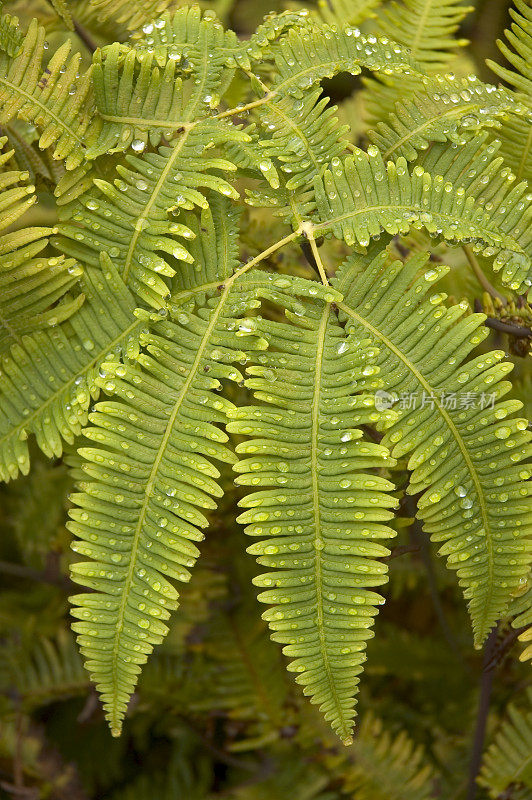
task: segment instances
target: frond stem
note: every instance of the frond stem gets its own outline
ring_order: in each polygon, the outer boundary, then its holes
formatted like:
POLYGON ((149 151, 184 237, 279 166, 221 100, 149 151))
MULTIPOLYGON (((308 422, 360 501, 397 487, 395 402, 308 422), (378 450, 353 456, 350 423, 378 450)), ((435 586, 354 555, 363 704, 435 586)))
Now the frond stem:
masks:
POLYGON ((309 222, 306 222, 301 225, 301 231, 309 241, 313 256, 322 282, 324 286, 330 285, 329 283, 323 263, 317 247, 313 232, 313 224, 309 222))
POLYGON ((472 269, 479 283, 491 296, 500 300, 506 306, 506 298, 494 288, 480 266, 473 252, 469 246, 464 245, 463 250, 472 269))

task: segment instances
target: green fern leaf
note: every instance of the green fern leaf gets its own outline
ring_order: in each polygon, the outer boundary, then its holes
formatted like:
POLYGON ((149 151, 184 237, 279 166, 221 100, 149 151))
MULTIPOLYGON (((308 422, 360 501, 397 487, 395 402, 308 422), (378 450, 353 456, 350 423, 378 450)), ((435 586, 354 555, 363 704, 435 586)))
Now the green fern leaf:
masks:
POLYGON ((133 145, 136 151, 144 150, 148 142, 156 147, 163 136, 170 137, 177 131, 184 116, 184 99, 177 61, 168 60, 162 72, 154 64, 154 57, 147 52, 140 61, 137 52, 116 43, 94 53, 92 77, 98 114, 103 123, 98 139, 87 152, 87 158, 93 158, 105 152, 123 152, 133 145))
MULTIPOLYGON (((255 303, 253 277, 249 275, 238 284, 239 290, 231 292, 233 281, 229 279, 222 294, 194 312, 177 314, 181 322, 161 322, 141 339, 147 351, 139 356, 139 367, 104 363, 108 376, 100 381, 106 391, 117 393, 122 400, 98 403, 89 418, 96 426, 85 431, 85 436, 100 447, 84 447, 80 450, 89 480, 82 485, 85 493, 74 496, 79 508, 72 510, 70 528, 79 538, 73 549, 97 561, 74 564, 73 577, 97 592, 73 597, 76 608, 71 612, 82 620, 74 625, 86 664, 99 691, 114 735, 118 735, 128 702, 141 669, 154 645, 161 642, 168 628, 163 622, 177 606, 177 591, 165 576, 186 582, 199 552, 194 542, 201 541, 207 520, 201 509, 214 509, 221 490, 215 480, 219 474, 211 459, 231 462, 233 455, 225 445, 227 437, 214 423, 223 422, 232 404, 214 394, 222 379, 241 380, 240 372, 229 364, 246 356, 235 349, 232 331, 239 326, 234 317, 255 303)), ((246 348, 262 347, 262 339, 247 335, 246 348)))
POLYGON ((183 222, 193 235, 188 245, 193 262, 193 266, 181 261, 176 266, 176 273, 172 281, 171 307, 181 305, 190 300, 203 303, 206 295, 216 289, 235 272, 240 262, 238 237, 239 233, 238 223, 241 215, 241 210, 227 198, 216 193, 207 193, 208 206, 200 211, 199 215, 193 211, 183 212, 183 222))
POLYGON ((191 96, 186 104, 188 115, 185 119, 192 119, 199 114, 199 110, 205 111, 216 106, 233 77, 234 71, 231 55, 239 51, 240 45, 234 31, 225 31, 213 12, 209 10, 203 13, 197 5, 181 8, 172 15, 165 13, 155 22, 144 26, 142 35, 134 41, 134 46, 140 57, 153 53, 154 58, 160 67, 164 68, 169 60, 176 61, 181 68, 184 77, 193 77, 198 82, 193 86, 189 84, 191 96))
MULTIPOLYGON (((513 705, 509 707, 508 718, 503 723, 492 744, 486 752, 479 780, 480 785, 487 787, 491 798, 499 798, 505 796, 509 790, 512 797, 519 788, 525 789, 524 798, 532 789, 532 710, 522 711, 513 705)), ((527 697, 529 707, 532 700, 532 693, 528 690, 527 697)))
POLYGON ((0 50, 4 51, 10 58, 16 57, 21 49, 24 37, 22 32, 18 26, 19 22, 18 18, 11 15, 3 13, 0 17, 0 50))
POLYGON ((93 123, 94 109, 89 71, 77 79, 81 56, 77 53, 68 59, 71 45, 68 41, 56 51, 44 69, 42 65, 44 51, 45 31, 36 20, 32 20, 20 51, 16 57, 10 57, 5 53, 0 53, 0 122, 4 124, 16 117, 34 123, 40 132, 39 146, 43 149, 54 146, 53 156, 57 159, 65 159, 67 170, 77 166, 84 158, 85 149, 93 134, 93 123))
POLYGON ((54 241, 60 249, 85 263, 97 265, 100 251, 108 252, 117 266, 126 285, 145 303, 156 308, 162 307, 168 294, 168 283, 160 276, 171 277, 175 274, 174 259, 190 262, 192 257, 178 239, 189 239, 192 235, 189 229, 171 217, 182 209, 204 208, 208 206, 204 190, 209 189, 235 199, 239 195, 232 185, 219 175, 219 171, 234 172, 237 168, 225 158, 202 156, 214 146, 249 138, 237 128, 222 121, 205 119, 188 125, 171 146, 161 146, 157 152, 136 156, 126 155, 126 165, 118 165, 113 183, 94 178, 95 189, 91 189, 74 203, 63 208, 64 223, 59 226, 62 236, 54 241))
POLYGON ((68 4, 69 0, 50 0, 50 3, 58 16, 64 23, 67 29, 73 31, 74 29, 74 25, 71 11, 68 4))
POLYGON ((28 434, 34 434, 39 446, 48 457, 62 455, 62 438, 71 444, 85 423, 91 399, 99 394, 97 379, 100 366, 104 359, 117 358, 122 350, 132 357, 137 352, 140 333, 146 324, 145 315, 133 316, 134 301, 108 259, 103 260, 103 269, 86 268, 81 280, 81 287, 86 299, 82 307, 63 324, 22 337, 22 344, 14 344, 9 355, 1 361, 0 413, 0 475, 4 481, 16 477, 19 472, 26 474, 29 470, 28 434))
MULTIPOLYGON (((468 242, 473 250, 495 256, 494 269, 502 269, 502 280, 513 288, 526 287, 532 278, 530 255, 524 245, 513 235, 519 214, 526 218, 532 216, 532 198, 525 197, 526 185, 518 185, 509 197, 507 182, 504 194, 500 192, 493 198, 491 209, 476 200, 491 174, 496 173, 496 164, 486 163, 496 148, 487 148, 482 169, 478 169, 470 151, 465 147, 455 152, 446 149, 440 161, 426 165, 430 172, 418 164, 410 173, 405 158, 385 164, 377 148, 371 144, 367 153, 357 148, 354 155, 342 160, 334 159, 322 178, 316 177, 314 181, 319 221, 311 227, 316 235, 331 231, 349 245, 357 243, 367 247, 372 237, 379 237, 384 229, 388 234, 407 233, 411 227, 424 227, 432 235, 442 235, 447 242, 468 242), (461 185, 457 186, 449 174, 451 158, 456 158, 456 165, 462 176, 461 185), (507 212, 510 199, 512 213, 507 212), (467 177, 461 173, 468 168, 467 177)), ((532 233, 526 226, 519 230, 527 245, 532 233)))
POLYGON ((502 153, 518 178, 532 182, 532 58, 532 9, 529 4, 520 0, 515 0, 516 9, 510 8, 510 14, 514 21, 510 30, 504 31, 509 44, 501 41, 497 42, 500 50, 515 71, 502 66, 490 60, 486 62, 496 74, 515 88, 528 109, 528 118, 511 114, 501 134, 502 144, 502 153))
POLYGON ((421 493, 417 506, 425 528, 435 542, 442 543, 440 553, 447 556, 448 567, 456 570, 468 602, 477 647, 506 609, 512 592, 528 573, 532 553, 529 524, 531 504, 530 470, 521 464, 532 452, 526 420, 516 419, 511 414, 522 407, 519 401, 501 400, 511 385, 502 379, 511 369, 511 363, 498 364, 504 354, 499 350, 463 363, 472 350, 484 339, 488 329, 482 328, 483 315, 464 316, 465 303, 446 309, 440 306, 445 295, 432 293, 432 284, 448 270, 435 265, 418 275, 425 265, 426 255, 414 256, 409 262, 388 264, 385 251, 366 266, 367 258, 357 255, 347 260, 334 284, 346 297, 340 307, 348 329, 360 336, 369 334, 380 351, 377 362, 384 377, 387 392, 406 399, 397 422, 387 431, 382 444, 389 446, 394 457, 409 456, 411 494, 421 493), (481 403, 481 397, 492 399, 492 407, 481 403), (469 397, 470 403, 462 403, 460 397, 469 397), (454 394, 456 403, 445 398, 454 394))
MULTIPOLYGON (((504 159, 499 156, 500 142, 496 140, 487 145, 488 132, 481 132, 474 140, 461 147, 446 148, 440 144, 434 144, 420 160, 424 169, 434 175, 445 175, 445 179, 450 182, 458 193, 466 192, 466 196, 474 197, 480 209, 489 215, 489 227, 499 239, 499 246, 487 247, 482 255, 491 259, 494 255, 493 269, 499 273, 503 283, 515 291, 527 292, 532 283, 530 261, 532 250, 532 195, 525 181, 516 182, 515 177, 508 168, 504 168, 504 159)), ((472 249, 477 248, 473 240, 472 249)))
POLYGON ((532 660, 532 588, 529 574, 528 579, 522 578, 522 584, 514 594, 508 610, 508 615, 513 616, 512 627, 517 630, 523 629, 519 635, 519 641, 525 645, 524 649, 520 654, 519 659, 522 661, 528 661, 532 660))
POLYGON ((89 6, 94 15, 100 22, 109 20, 124 24, 128 30, 133 31, 142 26, 149 24, 172 5, 175 0, 138 0, 133 8, 128 0, 89 0, 89 6))
POLYGON ((353 748, 352 756, 341 762, 342 771, 339 775, 343 785, 343 791, 359 800, 430 800, 434 797, 432 775, 433 771, 421 747, 416 745, 403 729, 395 736, 385 729, 382 721, 367 713, 362 719, 353 748))
POLYGON ((18 693, 25 711, 59 700, 85 693, 88 688, 88 679, 83 667, 72 634, 63 628, 53 638, 39 637, 32 645, 28 659, 22 659, 22 654, 13 649, 5 678, 18 693))
POLYGON ((286 11, 279 13, 272 12, 265 16, 264 20, 251 35, 248 40, 238 41, 236 49, 231 58, 241 67, 245 69, 250 69, 253 61, 260 65, 271 53, 270 47, 272 43, 278 40, 292 28, 305 28, 308 24, 308 12, 306 8, 299 11, 286 11))
POLYGON ((380 35, 388 36, 410 51, 413 58, 427 70, 433 72, 445 70, 454 55, 455 48, 466 45, 468 41, 455 36, 460 25, 467 14, 473 11, 473 6, 464 6, 460 0, 404 0, 400 3, 394 0, 379 16, 377 26, 380 35))
POLYGON ((95 54, 92 74, 99 117, 104 121, 98 141, 87 151, 87 158, 93 158, 105 152, 123 151, 132 146, 137 153, 144 150, 148 142, 155 147, 164 135, 166 140, 172 139, 183 123, 205 116, 218 104, 235 70, 227 67, 228 52, 234 44, 234 34, 227 33, 208 15, 202 16, 198 7, 180 9, 172 18, 166 13, 158 22, 145 26, 145 36, 136 42, 134 50, 119 44, 110 45, 95 54))
MULTIPOLYGON (((68 318, 83 303, 83 296, 62 300, 66 292, 74 287, 82 271, 73 259, 67 259, 63 256, 52 258, 34 258, 47 244, 46 234, 52 233, 52 229, 33 227, 7 233, 0 236, 0 355, 6 354, 13 343, 21 344, 22 336, 51 324, 55 324, 68 318)), ((0 175, 0 230, 14 224, 35 202, 34 187, 26 184, 28 173, 16 171, 2 171, 0 175)), ((13 150, 0 154, 0 170, 13 155, 13 150)), ((0 145, 6 142, 2 139, 0 145)))
POLYGON ((480 127, 493 126, 500 127, 500 119, 506 120, 509 112, 518 108, 518 104, 509 92, 504 89, 481 83, 475 76, 460 78, 439 75, 431 78, 424 78, 414 97, 396 101, 393 111, 385 122, 379 122, 375 129, 368 131, 367 137, 381 150, 384 160, 401 156, 410 161, 416 158, 419 150, 426 150, 431 142, 444 142, 448 140, 463 143, 465 137, 470 138, 477 134, 480 127))
MULTIPOLYGON (((377 540, 391 538, 395 533, 383 523, 390 519, 394 500, 387 494, 394 486, 368 469, 393 464, 384 447, 363 441, 357 424, 381 419, 368 395, 352 393, 375 387, 374 368, 364 365, 371 352, 364 342, 345 338, 330 304, 308 304, 290 317, 306 321, 303 328, 281 323, 262 323, 271 348, 250 370, 247 384, 266 405, 231 409, 228 431, 251 437, 236 448, 242 459, 236 466, 238 484, 258 488, 238 503, 247 510, 239 516, 248 534, 262 539, 247 550, 258 557, 259 564, 274 569, 253 581, 264 590, 258 599, 273 606, 263 614, 273 631, 272 638, 284 645, 282 652, 292 660, 289 666, 313 703, 319 704, 326 718, 345 744, 351 743, 356 690, 373 619, 382 598, 370 588, 386 582, 386 566, 376 560, 390 552, 377 540)), ((290 283, 283 277, 273 282, 273 287, 290 283)))
POLYGON ((332 25, 344 24, 357 25, 377 16, 374 12, 381 4, 381 0, 318 0, 318 9, 325 22, 332 25))

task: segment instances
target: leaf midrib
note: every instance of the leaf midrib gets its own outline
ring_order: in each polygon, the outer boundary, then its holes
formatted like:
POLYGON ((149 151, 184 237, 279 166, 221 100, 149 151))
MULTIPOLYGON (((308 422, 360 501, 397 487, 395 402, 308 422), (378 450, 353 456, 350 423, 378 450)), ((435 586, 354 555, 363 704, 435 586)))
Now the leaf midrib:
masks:
MULTIPOLYGON (((316 361, 313 398, 311 408, 311 471, 314 526, 314 545, 320 541, 324 542, 321 533, 320 492, 319 488, 318 447, 322 372, 327 323, 330 315, 330 304, 326 303, 317 335, 316 352, 316 361)), ((350 739, 351 733, 346 724, 342 707, 338 695, 328 653, 324 624, 323 597, 322 550, 315 546, 315 558, 314 562, 317 614, 317 628, 322 659, 331 693, 338 718, 341 723, 342 736, 345 741, 350 739)))
POLYGON ((194 125, 190 124, 185 130, 181 138, 176 144, 172 154, 169 158, 142 212, 137 219, 135 225, 134 230, 126 256, 124 263, 122 279, 127 284, 128 278, 133 256, 140 234, 144 228, 144 224, 165 182, 168 175, 180 153, 194 125))

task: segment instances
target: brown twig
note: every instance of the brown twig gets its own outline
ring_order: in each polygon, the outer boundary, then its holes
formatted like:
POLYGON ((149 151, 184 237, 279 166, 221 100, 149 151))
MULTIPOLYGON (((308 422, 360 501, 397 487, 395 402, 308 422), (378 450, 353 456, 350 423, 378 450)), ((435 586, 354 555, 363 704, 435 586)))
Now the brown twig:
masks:
POLYGON ((486 731, 486 726, 492 690, 494 672, 497 661, 493 658, 497 646, 498 626, 494 626, 485 644, 482 671, 480 679, 480 692, 475 730, 472 747, 466 800, 475 800, 477 793, 477 777, 480 769, 486 731))

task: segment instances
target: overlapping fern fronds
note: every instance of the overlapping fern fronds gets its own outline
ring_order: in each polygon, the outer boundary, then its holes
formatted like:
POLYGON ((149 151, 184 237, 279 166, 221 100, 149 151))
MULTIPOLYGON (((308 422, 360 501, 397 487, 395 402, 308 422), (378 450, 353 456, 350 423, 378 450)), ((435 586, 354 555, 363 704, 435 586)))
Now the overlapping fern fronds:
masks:
POLYGON ((97 381, 100 365, 104 359, 116 358, 123 350, 133 356, 138 350, 140 332, 145 325, 145 317, 133 315, 133 299, 108 260, 104 260, 102 271, 87 267, 80 284, 86 301, 70 319, 59 325, 23 337, 20 344, 16 342, 1 364, 0 443, 0 473, 4 481, 29 471, 28 435, 33 434, 40 448, 50 457, 62 455, 63 447, 62 439, 72 443, 87 420, 87 410, 99 391, 97 381))
POLYGON ((422 167, 419 163, 410 171, 403 156, 385 164, 378 148, 372 145, 366 151, 356 148, 354 154, 343 159, 334 159, 322 178, 315 178, 314 184, 319 221, 312 227, 316 235, 331 231, 350 245, 357 243, 366 246, 385 231, 389 234, 405 233, 412 227, 424 227, 432 235, 442 235, 447 242, 467 242, 474 251, 494 256, 493 267, 502 271, 502 279, 514 289, 526 289, 532 281, 532 264, 529 253, 532 228, 525 222, 521 228, 521 219, 532 219, 532 198, 523 182, 510 190, 507 173, 486 190, 491 195, 489 204, 483 192, 492 175, 497 175, 499 163, 492 159, 497 147, 482 148, 476 141, 471 146, 441 151, 434 146, 429 157, 422 167), (482 203, 478 195, 484 196, 482 203))
MULTIPOLYGON (((484 318, 432 289, 447 269, 424 253, 405 261, 391 258, 388 243, 405 253, 417 235, 459 267, 461 245, 491 265, 510 292, 524 293, 532 283, 532 196, 526 182, 530 123, 529 8, 519 0, 505 53, 516 72, 495 68, 512 88, 498 88, 474 78, 443 74, 462 42, 455 33, 468 8, 452 0, 393 2, 374 24, 381 37, 351 26, 357 17, 367 20, 377 3, 335 1, 320 13, 272 13, 245 42, 221 26, 214 13, 147 0, 130 13, 122 0, 90 0, 93 13, 137 31, 127 42, 105 43, 80 77, 81 57, 66 42, 47 58, 43 28, 34 20, 24 35, 11 17, 0 24, 0 118, 16 151, 0 157, 0 350, 0 474, 6 481, 29 471, 30 436, 49 457, 62 456, 64 440, 79 449, 67 459, 77 486, 68 524, 75 535, 72 578, 90 591, 73 596, 75 628, 87 668, 100 694, 113 734, 118 735, 143 665, 169 631, 168 620, 178 604, 177 584, 189 581, 209 521, 225 492, 222 518, 233 510, 232 467, 246 533, 257 540, 248 549, 265 571, 253 580, 268 607, 263 616, 301 686, 346 745, 352 743, 358 684, 387 572, 388 542, 396 533, 393 511, 407 476, 421 522, 458 578, 469 607, 477 647, 502 615, 516 615, 515 626, 529 624, 526 585, 532 560, 530 434, 517 401, 506 399, 510 367, 499 350, 482 350, 484 318), (322 82, 341 73, 377 75, 372 128, 357 120, 357 146, 323 91, 322 82), (39 201, 52 227, 23 226, 36 195, 20 165, 28 162, 38 178, 39 201), (395 459, 400 460, 400 490, 394 484, 395 459), (351 23, 337 24, 345 10, 351 23)), ((161 676, 195 636, 194 669, 206 661, 220 682, 202 699, 228 723, 232 750, 251 750, 296 734, 282 717, 290 687, 276 681, 280 652, 271 648, 260 621, 246 627, 249 607, 211 610, 207 591, 193 617, 171 631, 161 676), (230 664, 227 649, 240 653, 230 664)), ((263 787, 232 791, 235 798, 291 789, 307 800, 349 795, 424 800, 430 796, 430 771, 409 738, 388 736, 370 717, 337 783, 320 770, 279 772, 263 787), (381 763, 381 781, 364 765, 381 763)), ((25 689, 29 707, 38 682, 55 697, 80 675, 69 642, 45 640, 34 649, 25 689)), ((191 780, 186 791, 209 794, 202 782, 191 780)), ((160 784, 160 792, 183 790, 177 780, 160 784)), ((479 266, 474 279, 497 294, 479 266)), ((142 780, 130 792, 147 792, 142 780)))
POLYGON ((97 127, 94 117, 94 104, 90 76, 90 72, 78 76, 81 58, 78 52, 69 58, 71 46, 68 41, 57 50, 47 64, 43 64, 45 29, 33 19, 24 38, 20 52, 12 55, 0 51, 0 123, 4 124, 17 117, 33 123, 40 132, 39 147, 43 149, 54 146, 53 155, 56 159, 64 159, 66 168, 71 169, 83 161, 85 152, 97 127))

